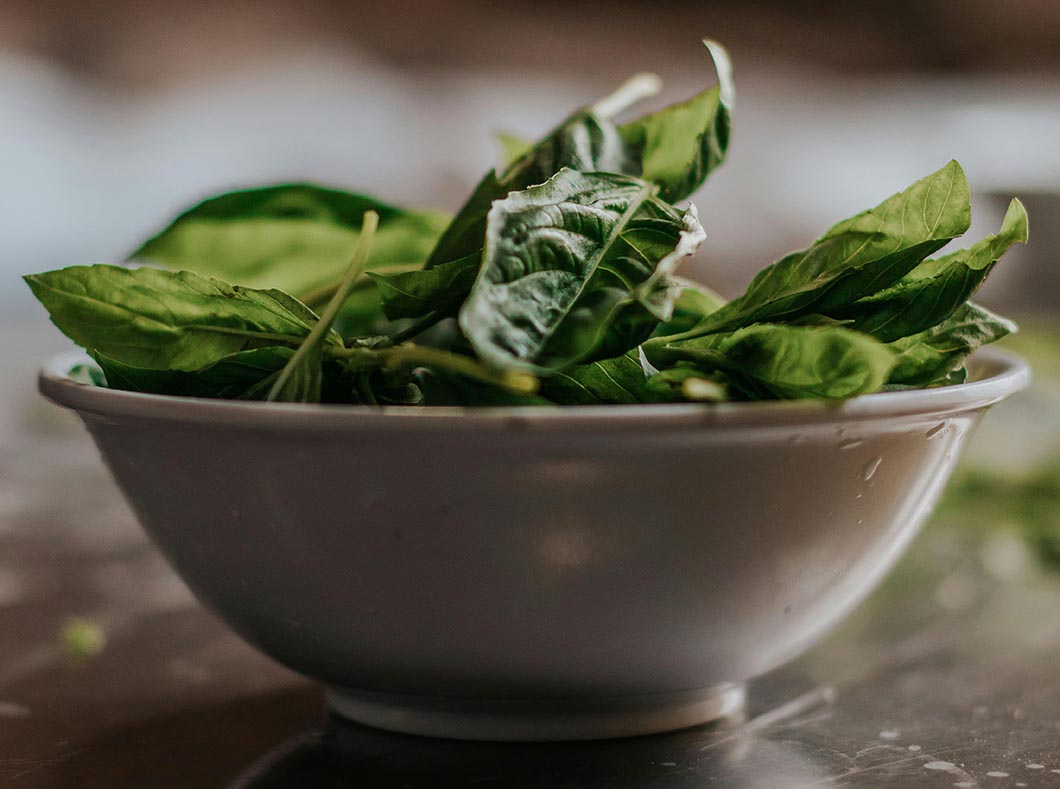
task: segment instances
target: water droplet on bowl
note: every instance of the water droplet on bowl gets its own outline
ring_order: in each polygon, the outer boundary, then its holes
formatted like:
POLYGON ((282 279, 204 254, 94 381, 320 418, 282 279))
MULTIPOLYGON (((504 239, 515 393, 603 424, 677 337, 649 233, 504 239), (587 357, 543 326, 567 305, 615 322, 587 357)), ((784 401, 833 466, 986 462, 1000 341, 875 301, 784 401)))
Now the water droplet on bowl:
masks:
POLYGON ((930 439, 942 432, 947 426, 947 422, 941 422, 934 426, 925 433, 925 437, 930 439))
POLYGON ((867 482, 872 479, 882 462, 882 457, 876 457, 868 462, 863 468, 861 474, 861 479, 867 482))

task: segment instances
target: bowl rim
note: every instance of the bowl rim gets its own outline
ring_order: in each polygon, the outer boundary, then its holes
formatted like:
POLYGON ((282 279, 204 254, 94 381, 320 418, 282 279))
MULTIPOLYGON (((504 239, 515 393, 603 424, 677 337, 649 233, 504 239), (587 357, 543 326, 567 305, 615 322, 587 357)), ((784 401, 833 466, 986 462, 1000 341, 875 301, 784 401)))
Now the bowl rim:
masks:
POLYGON ((997 349, 980 349, 967 361, 974 380, 949 386, 868 394, 841 401, 809 400, 747 402, 604 405, 458 406, 381 406, 326 404, 268 403, 139 393, 112 389, 79 382, 69 375, 76 364, 92 361, 84 351, 67 352, 47 360, 38 375, 39 390, 47 399, 78 412, 83 418, 110 421, 133 419, 251 428, 264 431, 347 430, 378 429, 392 431, 429 428, 546 430, 597 429, 651 429, 686 428, 690 425, 746 429, 831 423, 867 422, 917 416, 926 418, 984 409, 1026 388, 1032 379, 1029 366, 1020 356, 997 349))

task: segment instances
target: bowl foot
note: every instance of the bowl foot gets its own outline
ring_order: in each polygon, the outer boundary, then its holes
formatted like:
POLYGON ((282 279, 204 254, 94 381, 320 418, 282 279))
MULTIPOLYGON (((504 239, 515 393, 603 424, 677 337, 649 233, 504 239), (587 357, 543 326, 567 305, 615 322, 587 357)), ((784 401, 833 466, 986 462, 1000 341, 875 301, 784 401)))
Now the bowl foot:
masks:
POLYGON ((334 712, 358 723, 405 734, 454 739, 490 741, 557 741, 617 738, 652 734, 686 728, 729 716, 742 711, 745 695, 744 685, 727 685, 669 694, 543 700, 479 699, 378 693, 332 687, 328 689, 328 702, 334 712))

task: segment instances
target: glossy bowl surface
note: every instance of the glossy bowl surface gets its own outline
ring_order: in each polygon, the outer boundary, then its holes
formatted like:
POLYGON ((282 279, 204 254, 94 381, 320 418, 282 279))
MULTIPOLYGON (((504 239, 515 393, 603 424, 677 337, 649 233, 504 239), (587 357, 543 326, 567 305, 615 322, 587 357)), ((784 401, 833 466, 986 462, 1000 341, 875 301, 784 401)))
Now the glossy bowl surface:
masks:
POLYGON ((67 372, 80 357, 60 357, 41 371, 40 390, 51 399, 78 412, 145 528, 195 593, 248 641, 295 670, 328 684, 334 709, 363 722, 410 733, 496 740, 578 739, 641 734, 694 725, 738 708, 743 683, 801 653, 850 612, 890 569, 935 504, 969 435, 987 408, 1026 386, 1030 372, 1017 357, 992 350, 975 355, 973 382, 945 388, 868 395, 837 404, 819 402, 481 409, 262 404, 135 394, 76 383, 67 372))

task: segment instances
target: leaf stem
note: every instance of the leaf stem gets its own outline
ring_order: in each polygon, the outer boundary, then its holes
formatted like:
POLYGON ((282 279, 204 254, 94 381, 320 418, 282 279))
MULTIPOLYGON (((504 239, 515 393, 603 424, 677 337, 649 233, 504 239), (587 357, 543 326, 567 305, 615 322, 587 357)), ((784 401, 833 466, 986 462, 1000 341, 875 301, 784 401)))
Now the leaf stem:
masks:
POLYGON ((345 359, 350 367, 376 367, 389 369, 412 368, 422 366, 440 369, 466 378, 502 388, 514 393, 527 395, 534 394, 538 388, 538 380, 533 374, 515 370, 496 371, 471 358, 440 349, 406 343, 395 347, 380 349, 354 348, 339 349, 330 347, 325 349, 330 357, 345 359))
POLYGON ((318 321, 284 367, 269 392, 266 400, 273 401, 280 397, 287 382, 309 355, 317 350, 330 330, 343 304, 349 296, 356 282, 363 272, 367 262, 373 238, 378 225, 379 215, 374 211, 366 211, 363 216, 361 233, 348 270, 318 321))

